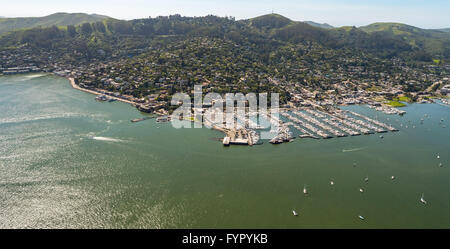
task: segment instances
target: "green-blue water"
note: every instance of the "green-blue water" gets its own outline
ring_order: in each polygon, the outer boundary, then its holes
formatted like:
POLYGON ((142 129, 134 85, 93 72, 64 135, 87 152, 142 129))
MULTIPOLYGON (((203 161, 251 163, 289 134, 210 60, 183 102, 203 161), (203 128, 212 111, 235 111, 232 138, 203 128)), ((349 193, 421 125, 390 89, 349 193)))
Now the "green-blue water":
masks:
POLYGON ((224 136, 219 132, 206 129, 175 129, 169 124, 159 124, 153 119, 133 124, 129 120, 142 116, 135 108, 123 103, 101 103, 94 100, 95 96, 72 89, 66 79, 53 76, 21 75, 0 78, 0 228, 281 228, 450 228, 450 107, 434 104, 414 104, 406 107, 406 116, 389 116, 364 107, 353 106, 348 108, 393 124, 401 132, 384 134, 384 140, 375 135, 324 140, 298 139, 291 143, 274 146, 268 143, 251 147, 234 146, 227 148, 213 139, 224 136), (428 205, 423 205, 419 200, 423 192, 428 205), (305 197, 302 192, 305 183, 310 194, 305 197), (421 125, 420 120, 425 114, 430 114, 421 125), (300 214, 297 218, 292 215, 293 208, 300 214), (330 179, 334 179, 335 185, 330 186, 330 179), (446 128, 439 123, 442 117, 446 128), (366 220, 359 220, 358 215, 364 216, 366 220), (363 181, 369 175, 369 183, 363 181))

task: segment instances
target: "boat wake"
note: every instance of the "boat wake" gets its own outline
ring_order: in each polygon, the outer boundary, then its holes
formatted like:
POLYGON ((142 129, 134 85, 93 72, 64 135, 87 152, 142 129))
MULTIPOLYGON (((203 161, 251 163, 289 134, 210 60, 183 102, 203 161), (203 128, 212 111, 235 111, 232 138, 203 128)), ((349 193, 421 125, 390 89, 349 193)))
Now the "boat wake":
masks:
POLYGON ((360 148, 348 149, 347 150, 345 149, 342 150, 343 153, 350 152, 352 152, 362 150, 365 148, 363 147, 360 148))
POLYGON ((24 76, 25 78, 30 79, 41 77, 48 75, 43 73, 42 73, 40 74, 36 74, 28 75, 24 76))
POLYGON ((42 76, 47 76, 47 74, 41 73, 42 74, 37 74, 25 75, 15 80, 16 81, 25 81, 30 80, 35 78, 44 77, 42 76))
POLYGON ((92 139, 95 140, 99 141, 114 142, 128 142, 125 140, 118 139, 114 138, 106 137, 101 137, 93 136, 92 139))

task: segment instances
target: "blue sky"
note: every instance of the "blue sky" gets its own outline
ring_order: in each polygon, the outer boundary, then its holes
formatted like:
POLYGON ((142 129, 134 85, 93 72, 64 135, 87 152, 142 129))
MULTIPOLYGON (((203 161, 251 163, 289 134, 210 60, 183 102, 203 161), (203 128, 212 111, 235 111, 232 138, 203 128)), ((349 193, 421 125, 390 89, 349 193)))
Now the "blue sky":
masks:
POLYGON ((76 1, 68 0, 21 0, 0 0, 0 16, 12 17, 25 16, 42 16, 57 12, 78 12, 102 14, 121 19, 128 19, 141 18, 150 16, 154 17, 159 15, 180 14, 184 16, 200 16, 211 14, 222 16, 233 16, 239 19, 245 19, 269 13, 273 11, 294 20, 300 21, 309 20, 321 23, 325 22, 335 26, 344 26, 348 25, 361 26, 376 22, 398 22, 405 23, 423 28, 450 28, 450 0, 444 0, 343 0, 339 1, 323 0, 239 0, 190 0, 186 1, 178 0, 162 0, 158 1, 148 0, 80 0, 76 1))

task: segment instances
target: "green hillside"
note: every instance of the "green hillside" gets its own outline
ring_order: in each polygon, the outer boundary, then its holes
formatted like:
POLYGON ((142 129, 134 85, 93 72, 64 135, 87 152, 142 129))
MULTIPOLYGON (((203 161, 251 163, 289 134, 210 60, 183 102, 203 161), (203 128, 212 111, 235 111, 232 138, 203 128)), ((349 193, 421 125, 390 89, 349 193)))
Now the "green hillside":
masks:
POLYGON ((404 24, 392 23, 376 23, 362 27, 321 28, 304 22, 294 21, 277 14, 269 14, 245 20, 236 20, 232 18, 224 18, 210 15, 203 17, 184 17, 176 15, 130 20, 118 20, 95 15, 57 13, 32 24, 41 26, 29 29, 24 28, 11 32, 0 34, 0 47, 15 47, 26 44, 39 48, 59 47, 63 48, 70 47, 75 43, 84 50, 96 50, 100 49, 107 51, 116 46, 139 49, 143 48, 157 37, 171 37, 179 39, 186 39, 194 37, 201 37, 229 39, 239 44, 250 44, 261 47, 265 58, 270 58, 270 52, 282 44, 287 45, 294 45, 321 46, 325 49, 336 50, 348 49, 371 53, 384 58, 401 57, 415 61, 448 61, 450 57, 450 34, 442 31, 422 29, 404 24), (64 26, 75 22, 81 22, 82 24, 64 26), (89 23, 93 19, 100 19, 101 21, 89 23))
POLYGON ((309 24, 309 25, 321 28, 328 29, 333 29, 334 27, 326 23, 318 23, 311 21, 305 21, 305 23, 309 24))
POLYGON ((293 21, 281 15, 277 14, 269 14, 250 19, 250 21, 251 25, 257 28, 263 29, 264 28, 268 29, 279 28, 285 27, 287 25, 293 23, 293 21))
POLYGON ((444 54, 449 57, 450 53, 449 47, 450 45, 450 33, 439 30, 435 30, 423 29, 404 24, 398 23, 375 23, 365 26, 358 28, 368 33, 383 32, 390 35, 394 37, 400 38, 412 46, 413 48, 422 49, 432 55, 444 54))
POLYGON ((43 17, 32 17, 10 18, 0 18, 0 34, 10 31, 20 29, 24 29, 38 27, 63 26, 73 25, 77 25, 88 22, 91 23, 97 22, 109 18, 101 15, 92 14, 92 15, 81 13, 56 13, 51 15, 43 17))

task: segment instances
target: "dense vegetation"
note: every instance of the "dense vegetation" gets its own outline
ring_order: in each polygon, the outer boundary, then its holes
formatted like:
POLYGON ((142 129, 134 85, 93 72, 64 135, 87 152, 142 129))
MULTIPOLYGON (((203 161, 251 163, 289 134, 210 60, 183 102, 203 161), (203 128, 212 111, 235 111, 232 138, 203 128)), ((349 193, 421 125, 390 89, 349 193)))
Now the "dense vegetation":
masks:
MULTIPOLYGON (((304 22, 296 22, 276 14, 271 14, 247 20, 236 21, 232 18, 223 18, 212 16, 193 18, 176 15, 162 17, 125 21, 106 19, 91 24, 82 18, 84 23, 80 25, 65 25, 68 27, 42 27, 11 32, 0 37, 0 47, 11 46, 27 43, 39 48, 64 48, 70 43, 84 51, 89 56, 92 50, 102 49, 107 52, 113 47, 122 45, 134 48, 147 44, 154 36, 164 36, 207 37, 228 39, 240 44, 250 43, 261 47, 263 52, 268 49, 273 50, 272 44, 281 42, 286 43, 314 42, 330 49, 350 48, 372 53, 385 57, 402 56, 414 60, 430 61, 434 58, 448 60, 450 56, 450 34, 442 31, 432 30, 425 30, 401 24, 375 24, 360 28, 350 27, 327 29, 316 27, 304 22)), ((59 21, 57 25, 64 25, 68 20, 59 21)), ((90 16, 95 19, 103 17, 90 16)), ((69 20, 79 20, 74 17, 69 20)))
POLYGON ((13 18, 0 18, 0 34, 11 31, 19 29, 25 29, 39 27, 64 26, 71 25, 79 25, 86 22, 91 23, 101 21, 109 17, 94 14, 90 15, 82 13, 56 13, 43 17, 35 17, 13 18))

